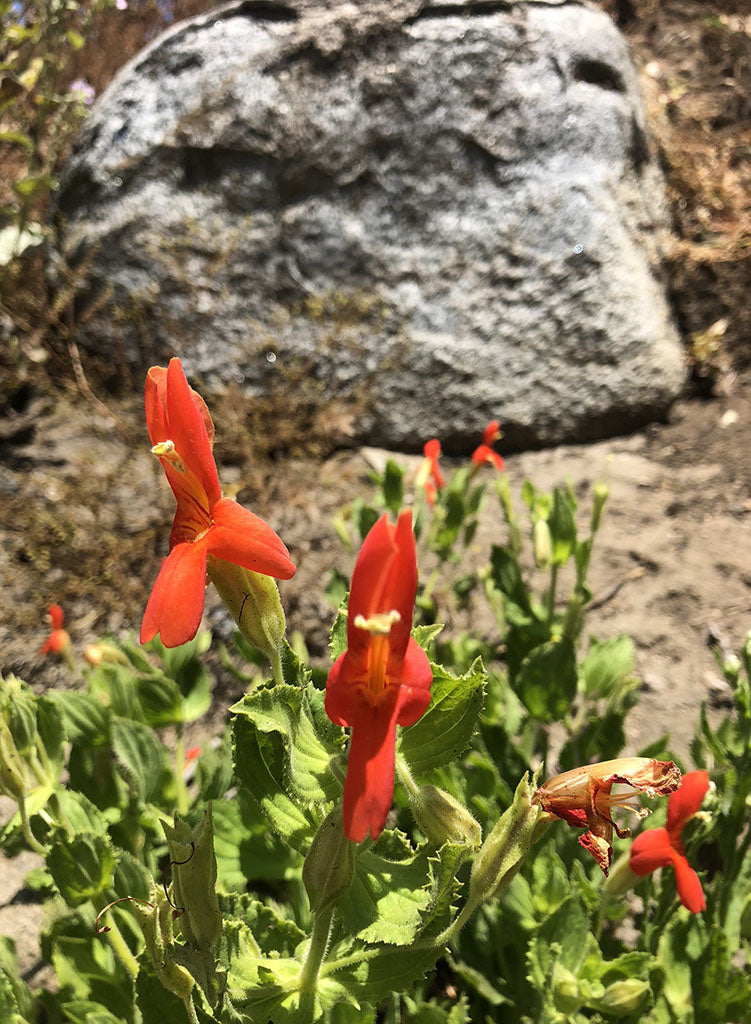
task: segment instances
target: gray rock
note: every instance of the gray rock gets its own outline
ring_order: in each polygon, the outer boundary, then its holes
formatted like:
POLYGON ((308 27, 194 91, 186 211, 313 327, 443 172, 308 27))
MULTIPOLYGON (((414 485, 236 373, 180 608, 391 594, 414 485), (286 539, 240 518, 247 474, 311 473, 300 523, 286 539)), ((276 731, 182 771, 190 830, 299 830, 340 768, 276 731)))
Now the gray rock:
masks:
POLYGON ((422 0, 352 3, 299 0, 288 5, 258 2, 232 5, 175 26, 124 67, 95 106, 65 172, 56 213, 64 225, 60 257, 74 263, 97 246, 80 298, 84 305, 106 287, 111 294, 80 327, 80 344, 141 366, 177 353, 210 391, 239 382, 250 397, 272 393, 349 425, 356 440, 408 449, 437 434, 449 449, 467 448, 490 417, 502 419, 508 447, 587 439, 633 427, 663 413, 682 387, 685 366, 660 279, 660 243, 666 224, 663 183, 648 143, 638 85, 625 42, 606 14, 578 3, 445 3, 422 0))

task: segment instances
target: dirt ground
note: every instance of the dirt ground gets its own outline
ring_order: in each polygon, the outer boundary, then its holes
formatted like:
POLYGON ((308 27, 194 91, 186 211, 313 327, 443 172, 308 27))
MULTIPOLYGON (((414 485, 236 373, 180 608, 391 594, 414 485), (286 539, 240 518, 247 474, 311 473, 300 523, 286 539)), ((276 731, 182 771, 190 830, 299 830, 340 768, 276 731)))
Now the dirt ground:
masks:
MULTIPOLYGON (((685 340, 694 386, 664 422, 632 436, 591 444, 509 455, 506 468, 516 491, 526 475, 540 488, 570 480, 586 507, 586 492, 597 479, 608 480, 612 492, 591 565, 595 602, 586 627, 602 640, 625 630, 634 640, 643 697, 628 721, 630 750, 670 731, 675 749, 685 753, 703 699, 720 713, 727 698, 708 640, 736 650, 751 627, 751 361, 749 357, 751 256, 751 23, 747 0, 601 0, 629 39, 642 81, 653 131, 666 174, 677 240, 665 268, 675 315, 685 340)), ((0 356, 0 672, 15 672, 38 688, 72 685, 66 668, 38 652, 46 636, 45 607, 60 602, 77 652, 104 631, 135 631, 167 543, 173 508, 171 495, 148 449, 137 381, 108 380, 86 365, 95 399, 78 377, 63 314, 38 302, 39 288, 31 301, 20 292, 0 310, 5 324, 20 325, 19 343, 0 356)), ((252 420, 229 402, 215 409, 218 460, 224 489, 270 521, 291 549, 299 574, 281 588, 291 628, 302 632, 314 657, 323 659, 332 610, 323 593, 332 565, 349 574, 352 561, 332 530, 331 515, 358 493, 368 493, 368 469, 384 455, 375 451, 322 453, 309 443, 288 445, 300 454, 268 460, 278 448, 259 426, 247 437, 243 428, 252 420)), ((42 909, 17 896, 33 856, 4 863, 0 872, 0 933, 16 935, 23 968, 33 973, 42 909)), ((98 89, 104 86, 120 61, 144 42, 135 12, 128 12, 128 46, 123 48, 122 19, 118 13, 100 39, 84 50, 70 78, 87 72, 98 89)), ((497 509, 490 501, 472 557, 482 562, 490 541, 504 537, 497 509)), ((206 620, 221 634, 229 626, 214 596, 209 597, 206 620)), ((217 692, 217 713, 236 696, 235 684, 222 677, 217 692)), ((200 0, 176 4, 177 16, 208 5, 200 0)), ((294 436, 294 424, 282 423, 280 437, 294 436)))

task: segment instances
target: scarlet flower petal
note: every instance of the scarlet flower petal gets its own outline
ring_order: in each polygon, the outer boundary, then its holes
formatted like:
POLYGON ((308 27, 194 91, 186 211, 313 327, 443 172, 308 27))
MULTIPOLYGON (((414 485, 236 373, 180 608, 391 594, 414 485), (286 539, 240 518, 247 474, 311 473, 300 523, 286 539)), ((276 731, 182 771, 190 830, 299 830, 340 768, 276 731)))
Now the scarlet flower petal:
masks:
POLYGON ((428 440, 424 445, 423 452, 426 458, 433 460, 438 459, 441 454, 441 446, 439 441, 436 438, 428 440))
POLYGON ((222 498, 212 508, 213 525, 206 536, 208 551, 217 558, 226 560, 244 568, 280 579, 290 579, 296 571, 286 547, 271 527, 262 519, 230 499, 222 498))
POLYGON ((673 863, 675 852, 671 844, 667 829, 660 827, 642 832, 634 839, 630 851, 630 868, 637 876, 645 876, 658 868, 667 866, 673 863))
POLYGON ((64 617, 62 609, 59 605, 54 604, 48 607, 48 613, 53 631, 56 630, 62 629, 64 620, 64 617))
POLYGON ((216 466, 207 429, 202 410, 195 401, 196 395, 189 386, 178 358, 172 358, 167 369, 167 424, 177 452, 204 487, 211 506, 220 499, 221 494, 216 466))
POLYGON ((412 623, 418 576, 415 543, 412 528, 411 510, 404 510, 399 515, 393 537, 396 545, 396 552, 390 565, 379 600, 378 611, 398 610, 400 619, 392 625, 389 640, 390 653, 388 670, 396 676, 401 675, 406 683, 407 678, 400 666, 408 645, 412 623))
POLYGON ((429 660, 425 652, 411 636, 404 655, 402 674, 403 682, 399 693, 397 723, 405 727, 414 724, 427 709, 430 703, 430 690, 432 683, 432 672, 429 660))
POLYGON ((370 642, 368 634, 354 625, 355 618, 361 615, 366 619, 375 613, 392 610, 384 607, 383 597, 386 581, 397 553, 394 537, 395 529, 385 514, 373 526, 365 538, 358 556, 352 577, 348 609, 348 627, 347 631, 348 649, 355 651, 366 651, 370 642))
POLYGON ((491 420, 484 429, 483 436, 483 444, 488 446, 492 444, 492 442, 498 438, 500 434, 500 421, 496 420, 491 420))
POLYGON ((145 408, 147 427, 152 444, 154 445, 169 439, 170 435, 167 417, 167 407, 166 392, 167 372, 166 368, 159 366, 153 366, 147 373, 145 388, 145 408))
POLYGON ((163 564, 153 588, 144 614, 140 636, 140 643, 147 643, 159 633, 162 643, 169 648, 179 646, 193 639, 199 627, 205 600, 205 588, 207 547, 204 542, 177 544, 163 564))
POLYGON ((362 842, 369 833, 375 841, 383 829, 393 798, 397 706, 384 704, 377 709, 364 709, 354 724, 350 744, 348 766, 343 799, 343 818, 345 834, 354 842, 362 842))
POLYGON ((680 788, 670 795, 668 802, 667 823, 667 829, 673 839, 680 837, 680 832, 687 821, 698 811, 709 788, 709 773, 705 770, 698 770, 683 775, 680 788))
POLYGON ((692 913, 700 913, 706 909, 706 902, 701 883, 697 874, 691 867, 687 859, 676 852, 673 859, 675 871, 677 891, 682 904, 692 913))

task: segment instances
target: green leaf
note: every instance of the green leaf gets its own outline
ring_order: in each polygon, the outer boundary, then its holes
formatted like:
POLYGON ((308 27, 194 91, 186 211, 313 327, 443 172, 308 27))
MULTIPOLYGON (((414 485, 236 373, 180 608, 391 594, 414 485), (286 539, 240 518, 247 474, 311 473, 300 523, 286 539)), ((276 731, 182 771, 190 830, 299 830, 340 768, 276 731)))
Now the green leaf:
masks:
POLYGON ((52 691, 48 697, 56 702, 62 712, 65 732, 72 743, 84 743, 89 746, 107 744, 109 740, 110 711, 93 697, 87 694, 70 691, 52 691))
POLYGON ((555 565, 562 566, 568 561, 572 554, 576 543, 576 528, 575 519, 576 503, 571 490, 558 487, 553 491, 553 505, 548 521, 553 544, 552 560, 555 565))
POLYGON ((485 691, 487 676, 481 660, 477 659, 467 672, 457 678, 439 666, 433 666, 434 676, 431 691, 431 702, 425 714, 413 725, 401 731, 398 744, 399 753, 405 758, 414 774, 419 777, 458 758, 466 749, 475 730, 485 691))
POLYGON ((31 1024, 37 1020, 37 1012, 34 999, 30 991, 19 975, 15 944, 13 940, 4 936, 0 936, 0 1020, 9 1024, 31 1024))
POLYGON ((326 804, 341 797, 341 783, 330 767, 331 758, 339 754, 344 740, 344 733, 326 718, 323 708, 324 695, 319 691, 284 684, 262 689, 246 696, 233 707, 233 752, 238 780, 259 804, 269 823, 295 850, 305 853, 326 804))
POLYGON ((248 883, 256 882, 269 883, 286 881, 299 876, 301 861, 298 855, 288 850, 269 829, 261 810, 241 790, 233 800, 221 800, 214 803, 214 847, 216 856, 219 888, 225 892, 243 891, 248 883))
POLYGON ((155 801, 165 783, 165 775, 169 778, 170 774, 164 749, 158 738, 146 725, 115 716, 112 720, 112 744, 113 750, 133 790, 138 798, 146 803, 155 801))
POLYGON ((139 678, 137 685, 138 697, 146 723, 154 728, 181 723, 187 720, 184 716, 183 697, 175 681, 163 675, 152 675, 145 678, 139 678))
POLYGON ((87 677, 91 696, 115 715, 139 721, 142 717, 137 691, 137 678, 130 667, 118 664, 105 663, 92 670, 87 677))
POLYGON ((55 184, 55 179, 47 174, 42 174, 38 175, 30 175, 26 177, 18 179, 13 183, 13 187, 16 193, 24 199, 29 199, 43 192, 49 191, 55 184))
POLYGON ((533 617, 528 590, 522 578, 519 564, 516 556, 512 550, 495 545, 491 546, 491 578, 495 586, 505 598, 504 607, 511 621, 523 623, 532 621, 533 617))
POLYGON ((430 871, 426 847, 414 852, 408 844, 395 845, 396 834, 386 831, 372 849, 360 852, 356 861, 355 874, 349 891, 339 898, 338 909, 347 932, 371 943, 384 942, 394 945, 406 945, 413 941, 421 927, 424 913, 431 906, 430 871))
POLYGON ((581 665, 581 674, 585 692, 599 697, 609 697, 624 679, 632 674, 634 669, 634 652, 633 641, 625 633, 601 643, 592 637, 587 655, 581 665))
POLYGON ((401 511, 404 501, 404 482, 405 468, 393 460, 388 458, 383 474, 380 480, 380 498, 384 506, 390 511, 396 515, 401 511))
MULTIPOLYGON (((158 979, 150 962, 143 955, 140 959, 140 966, 136 982, 136 1001, 141 1017, 141 1024, 176 1024, 188 1021, 185 1005, 182 1000, 165 988, 158 979)), ((217 1019, 211 1012, 202 994, 200 986, 196 985, 192 991, 192 999, 199 1024, 215 1024, 217 1019)))
POLYGON ((63 1004, 62 1008, 66 1018, 72 1024, 121 1024, 121 1019, 115 1016, 101 1004, 90 1000, 73 1000, 63 1004))
POLYGON ((331 654, 332 660, 335 660, 343 654, 347 647, 347 613, 349 593, 348 591, 340 604, 330 632, 329 641, 329 649, 331 654))
POLYGON ((427 652, 428 648, 441 633, 445 627, 443 623, 431 623, 433 624, 419 625, 414 627, 411 632, 412 636, 421 648, 427 652))
POLYGON ((66 903, 71 907, 76 907, 98 897, 111 887, 115 865, 115 856, 108 837, 91 833, 79 833, 73 837, 59 832, 53 840, 46 859, 47 867, 66 903))
POLYGON ((516 688, 520 697, 532 715, 537 719, 548 722, 562 719, 566 714, 576 694, 577 686, 576 658, 572 643, 566 636, 557 641, 551 641, 534 648, 521 664, 516 680, 516 688))

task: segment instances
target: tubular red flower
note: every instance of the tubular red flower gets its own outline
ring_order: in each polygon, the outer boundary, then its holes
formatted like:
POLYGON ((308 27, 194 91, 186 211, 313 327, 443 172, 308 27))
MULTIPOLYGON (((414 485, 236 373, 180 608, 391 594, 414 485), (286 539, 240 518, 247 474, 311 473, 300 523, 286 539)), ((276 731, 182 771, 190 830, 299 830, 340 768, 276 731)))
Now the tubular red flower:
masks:
POLYGON ((55 604, 48 607, 47 614, 50 621, 51 631, 47 639, 40 649, 40 654, 46 654, 50 653, 59 654, 63 654, 69 647, 70 643, 70 639, 68 634, 63 627, 64 619, 63 611, 59 605, 55 604))
POLYGON ((487 425, 483 433, 483 442, 476 448, 471 457, 472 463, 478 466, 488 463, 500 471, 504 469, 504 462, 502 458, 491 446, 493 442, 497 440, 502 436, 500 430, 500 423, 496 420, 492 420, 487 425))
POLYGON ((148 371, 145 390, 146 417, 153 452, 159 459, 177 502, 170 540, 170 553, 161 568, 145 610, 140 638, 142 644, 159 634, 166 647, 179 646, 194 637, 199 627, 205 600, 205 586, 208 556, 232 563, 248 570, 280 579, 288 579, 296 572, 286 547, 268 524, 230 499, 222 498, 213 451, 214 428, 207 407, 200 396, 189 387, 179 359, 173 358, 167 368, 153 367, 148 371))
POLYGON ((686 823, 698 810, 709 788, 708 771, 701 770, 685 774, 680 787, 669 797, 666 827, 647 830, 636 837, 631 847, 629 865, 633 873, 642 877, 661 867, 674 866, 678 894, 684 906, 692 913, 699 913, 707 907, 700 880, 685 856, 682 840, 682 831, 686 823))
POLYGON ((647 796, 666 795, 676 790, 680 784, 680 771, 674 763, 645 758, 634 757, 616 759, 571 770, 555 777, 539 788, 532 800, 544 810, 566 821, 570 826, 587 830, 579 839, 581 846, 590 852, 606 876, 612 859, 612 836, 614 831, 619 838, 630 836, 630 830, 620 828, 613 822, 611 812, 614 807, 629 807, 642 817, 649 812, 632 806, 633 791, 644 792, 647 796), (611 793, 615 783, 633 786, 631 793, 611 793))
POLYGON ((382 830, 393 798, 396 727, 412 725, 429 706, 432 675, 428 658, 410 634, 417 584, 417 566, 410 511, 402 511, 395 526, 384 515, 370 530, 358 555, 352 579, 347 622, 347 649, 335 662, 327 679, 325 708, 333 723, 352 728, 343 810, 344 830, 349 839, 360 843, 369 833, 376 840, 382 830))
POLYGON ((434 438, 425 443, 423 450, 425 458, 417 474, 416 481, 416 486, 423 488, 427 502, 431 506, 435 504, 438 489, 444 487, 446 482, 439 465, 438 460, 441 454, 440 442, 434 438))

